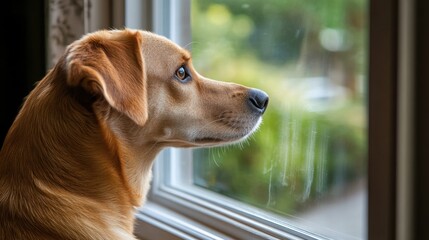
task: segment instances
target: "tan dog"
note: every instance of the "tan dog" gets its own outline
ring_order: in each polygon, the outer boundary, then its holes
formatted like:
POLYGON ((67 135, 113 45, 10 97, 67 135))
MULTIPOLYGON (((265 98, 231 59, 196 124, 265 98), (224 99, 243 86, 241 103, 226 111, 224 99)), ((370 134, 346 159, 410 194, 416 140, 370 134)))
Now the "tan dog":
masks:
POLYGON ((223 83, 207 79, 198 74, 191 65, 191 57, 189 53, 167 39, 148 32, 127 30, 100 31, 87 35, 70 45, 55 67, 37 85, 27 98, 20 112, 8 133, 0 154, 0 239, 134 239, 133 232, 134 209, 143 203, 149 187, 153 160, 161 149, 168 146, 185 147, 213 146, 242 140, 256 129, 267 106, 268 96, 261 91, 230 83, 223 83))

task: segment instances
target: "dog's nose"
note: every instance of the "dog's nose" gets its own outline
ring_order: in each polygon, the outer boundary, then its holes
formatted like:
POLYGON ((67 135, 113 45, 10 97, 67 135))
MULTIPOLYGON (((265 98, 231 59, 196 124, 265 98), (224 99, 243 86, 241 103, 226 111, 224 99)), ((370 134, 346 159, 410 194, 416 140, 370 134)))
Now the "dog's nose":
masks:
POLYGON ((260 90, 256 89, 250 89, 248 93, 249 98, 247 99, 249 100, 248 102, 252 110, 262 114, 264 113, 267 107, 269 100, 269 99, 268 95, 264 92, 260 90))

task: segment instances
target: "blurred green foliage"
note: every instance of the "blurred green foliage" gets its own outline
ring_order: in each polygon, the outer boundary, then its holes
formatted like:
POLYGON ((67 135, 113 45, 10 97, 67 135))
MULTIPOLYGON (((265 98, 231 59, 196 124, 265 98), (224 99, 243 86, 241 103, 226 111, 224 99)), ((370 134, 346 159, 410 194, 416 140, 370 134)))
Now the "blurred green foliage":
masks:
POLYGON ((198 150, 194 151, 194 180, 195 184, 254 205, 269 209, 278 213, 292 214, 316 200, 347 187, 349 183, 365 176, 366 162, 366 122, 365 89, 348 88, 347 81, 357 81, 352 84, 365 83, 366 49, 365 1, 357 0, 271 0, 201 1, 193 0, 192 5, 192 48, 194 63, 198 71, 211 78, 239 83, 265 90, 270 96, 270 103, 261 127, 250 139, 236 146, 198 150), (331 86, 341 85, 347 93, 341 97, 317 100, 328 107, 314 110, 308 107, 311 102, 305 96, 311 88, 305 85, 307 77, 316 74, 331 86), (322 47, 318 37, 323 29, 339 29, 350 34, 345 38, 347 49, 332 53, 322 47), (321 66, 322 71, 313 71, 311 67, 315 60, 306 60, 303 55, 322 57, 316 63, 321 66), (334 81, 329 72, 342 72, 346 79, 341 84, 334 81))

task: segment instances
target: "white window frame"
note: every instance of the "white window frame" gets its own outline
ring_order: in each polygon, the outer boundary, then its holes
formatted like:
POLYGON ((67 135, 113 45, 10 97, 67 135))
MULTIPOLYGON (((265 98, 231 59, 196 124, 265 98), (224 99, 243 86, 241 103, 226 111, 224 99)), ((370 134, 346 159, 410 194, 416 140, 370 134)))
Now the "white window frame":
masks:
MULTIPOLYGON (((154 165, 152 183, 147 202, 136 214, 137 219, 135 229, 136 235, 144 239, 287 239, 326 239, 300 228, 283 218, 281 218, 257 208, 206 190, 192 187, 192 150, 171 148, 165 150, 159 154, 154 165), (165 182, 175 182, 174 187, 165 182), (171 171, 171 169, 180 169, 180 171, 171 171), (180 186, 187 186, 181 189, 180 186)), ((152 6, 152 20, 142 20, 142 26, 148 26, 144 23, 152 21, 152 32, 165 36, 184 47, 191 42, 190 25, 190 0, 161 0, 157 1, 145 1, 144 6, 152 6)), ((126 6, 126 9, 141 8, 140 4, 136 6, 126 6)), ((129 15, 136 11, 131 11, 125 14, 130 20, 134 17, 129 15)), ((138 23, 133 22, 133 27, 139 27, 138 23)), ((129 1, 129 4, 135 4, 135 1, 129 1)))
POLYGON ((324 239, 324 238, 294 227, 292 223, 288 222, 285 218, 279 218, 260 209, 207 190, 192 186, 191 182, 192 178, 185 178, 180 175, 192 176, 191 161, 192 163, 192 154, 191 150, 176 149, 168 149, 161 154, 157 161, 154 171, 154 178, 149 198, 149 207, 143 207, 141 213, 159 218, 163 213, 163 210, 167 210, 166 214, 169 215, 173 212, 178 218, 167 216, 161 216, 165 223, 172 223, 172 227, 179 228, 195 235, 197 230, 200 239, 324 239), (165 183, 167 182, 174 182, 173 186, 165 183), (200 234, 207 234, 202 238, 200 234), (175 171, 172 169, 180 169, 180 171, 175 171), (157 209, 153 212, 151 208, 157 209))

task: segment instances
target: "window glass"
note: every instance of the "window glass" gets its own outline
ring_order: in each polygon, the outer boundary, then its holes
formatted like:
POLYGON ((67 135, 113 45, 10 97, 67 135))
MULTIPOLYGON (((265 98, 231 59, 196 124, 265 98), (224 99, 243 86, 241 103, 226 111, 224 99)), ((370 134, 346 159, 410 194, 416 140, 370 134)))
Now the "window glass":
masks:
POLYGON ((192 50, 194 65, 201 74, 214 79, 239 83, 264 90, 270 95, 270 102, 260 129, 248 140, 236 146, 194 150, 193 155, 193 185, 210 190, 289 219, 321 235, 338 239, 361 239, 366 237, 366 211, 367 111, 366 103, 368 36, 367 0, 218 0, 204 1, 192 0, 191 11, 192 43, 186 47, 192 50))

